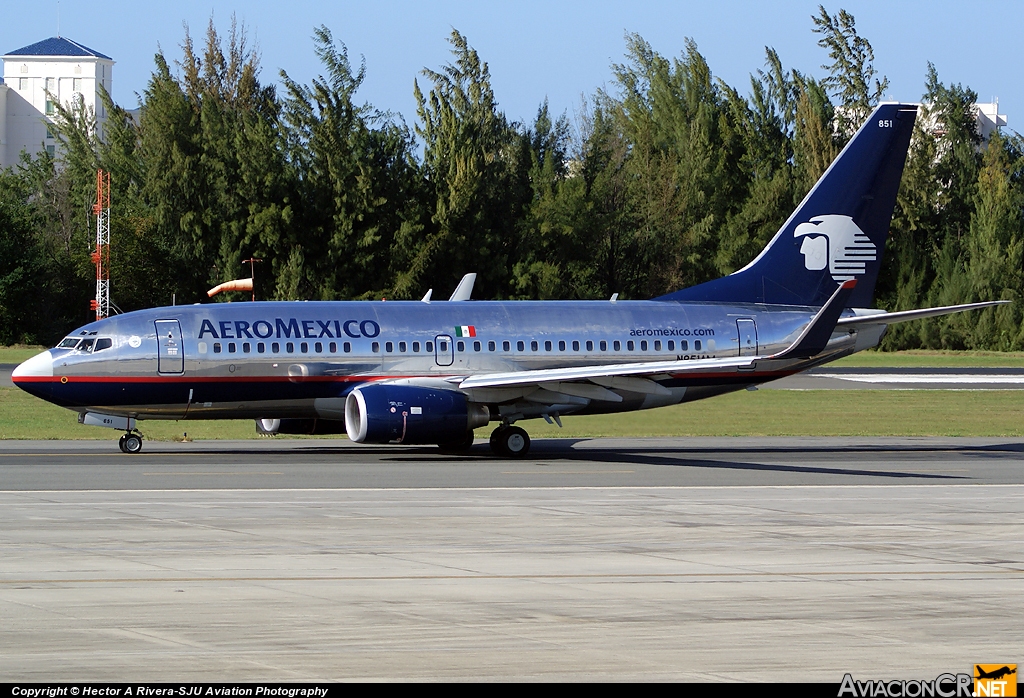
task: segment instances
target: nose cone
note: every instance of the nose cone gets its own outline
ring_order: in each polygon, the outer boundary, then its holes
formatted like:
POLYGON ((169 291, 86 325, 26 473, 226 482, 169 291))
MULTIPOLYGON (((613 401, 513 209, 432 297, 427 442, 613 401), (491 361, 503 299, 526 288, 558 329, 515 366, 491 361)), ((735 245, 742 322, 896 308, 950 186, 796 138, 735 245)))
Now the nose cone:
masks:
POLYGON ((35 379, 42 378, 53 378, 53 357, 50 351, 45 351, 27 360, 16 367, 12 373, 12 381, 17 384, 20 382, 31 382, 35 379))

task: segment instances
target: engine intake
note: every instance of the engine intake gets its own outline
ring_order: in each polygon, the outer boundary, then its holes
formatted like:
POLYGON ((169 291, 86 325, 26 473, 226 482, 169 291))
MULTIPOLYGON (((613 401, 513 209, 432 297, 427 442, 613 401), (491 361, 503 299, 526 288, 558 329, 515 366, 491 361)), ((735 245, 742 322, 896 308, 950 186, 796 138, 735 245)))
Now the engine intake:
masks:
POLYGON ((352 441, 360 443, 442 444, 456 442, 465 438, 467 432, 487 424, 490 419, 489 409, 484 405, 469 402, 462 393, 447 390, 393 385, 370 385, 355 389, 348 396, 345 407, 345 422, 347 434, 352 441))

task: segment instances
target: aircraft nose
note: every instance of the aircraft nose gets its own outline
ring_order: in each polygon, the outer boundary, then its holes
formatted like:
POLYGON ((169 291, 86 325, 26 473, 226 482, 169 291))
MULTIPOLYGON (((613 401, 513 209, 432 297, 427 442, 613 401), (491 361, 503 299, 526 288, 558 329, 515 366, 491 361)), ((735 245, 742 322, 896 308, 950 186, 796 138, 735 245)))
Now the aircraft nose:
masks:
POLYGON ((16 383, 21 379, 29 379, 39 377, 53 377, 53 357, 51 351, 46 351, 32 357, 19 365, 15 368, 11 375, 12 381, 16 383))

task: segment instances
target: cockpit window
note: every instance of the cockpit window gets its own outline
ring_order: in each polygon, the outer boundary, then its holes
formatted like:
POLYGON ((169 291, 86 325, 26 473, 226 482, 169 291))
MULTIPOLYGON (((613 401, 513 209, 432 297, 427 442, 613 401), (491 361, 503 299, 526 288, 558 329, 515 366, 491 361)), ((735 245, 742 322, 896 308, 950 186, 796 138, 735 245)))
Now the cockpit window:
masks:
POLYGON ((61 341, 57 346, 57 348, 73 348, 78 344, 79 339, 75 337, 68 337, 61 341))
POLYGON ((93 351, 96 352, 112 347, 112 340, 109 338, 101 338, 97 340, 93 351))
POLYGON ((85 338, 87 339, 82 339, 77 348, 81 352, 90 352, 92 351, 95 340, 90 338, 85 338))

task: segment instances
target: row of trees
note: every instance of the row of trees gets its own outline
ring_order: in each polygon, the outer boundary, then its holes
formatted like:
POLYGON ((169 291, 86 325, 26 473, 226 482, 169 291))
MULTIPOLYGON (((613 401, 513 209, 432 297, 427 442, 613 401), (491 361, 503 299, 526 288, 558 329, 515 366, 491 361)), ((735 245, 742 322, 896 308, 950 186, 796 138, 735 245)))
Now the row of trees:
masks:
MULTIPOLYGON (((94 275, 90 260, 95 169, 109 170, 113 180, 112 271, 114 301, 124 310, 204 299, 207 287, 248 274, 241 261, 253 255, 266 261, 257 270, 257 296, 279 299, 415 298, 432 286, 442 295, 467 271, 478 272, 477 298, 646 298, 726 274, 746 264, 767 242, 881 97, 888 83, 876 75, 870 43, 857 34, 852 15, 819 9, 812 27, 828 57, 822 80, 786 67, 773 49, 743 92, 716 79, 692 40, 675 59, 662 56, 637 34, 627 35, 625 62, 612 66, 612 88, 591 94, 576 125, 541 105, 532 124, 512 122, 498 108, 486 64, 457 30, 450 37, 453 61, 437 70, 424 70, 414 87, 418 106, 413 128, 400 117, 359 102, 356 94, 365 74, 324 26, 314 32, 314 46, 325 73, 306 86, 281 73, 280 87, 262 82, 258 57, 235 24, 223 39, 211 23, 201 52, 187 33, 177 71, 158 53, 137 119, 104 96, 108 117, 100 139, 92 113, 78 106, 60 110, 57 128, 63 147, 59 163, 43 153, 0 175, 0 341, 50 341, 87 320, 94 275)), ((971 109, 977 95, 960 85, 944 85, 930 66, 923 101, 928 105, 915 135, 897 206, 876 303, 891 310, 999 298, 1019 299, 1024 289, 1024 143, 1020 137, 997 135, 983 148, 971 109)), ((885 346, 1024 349, 1020 302, 981 314, 894 327, 885 346)))

